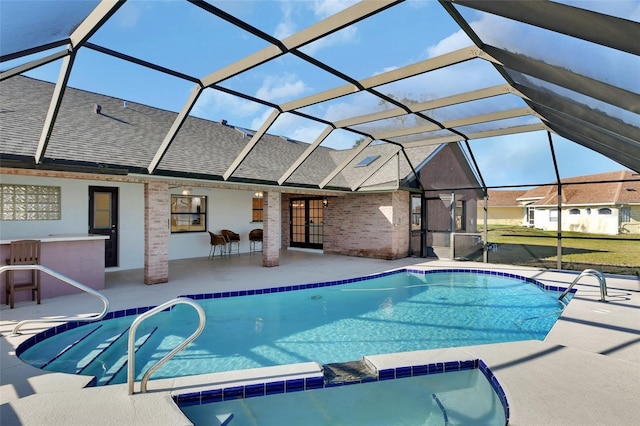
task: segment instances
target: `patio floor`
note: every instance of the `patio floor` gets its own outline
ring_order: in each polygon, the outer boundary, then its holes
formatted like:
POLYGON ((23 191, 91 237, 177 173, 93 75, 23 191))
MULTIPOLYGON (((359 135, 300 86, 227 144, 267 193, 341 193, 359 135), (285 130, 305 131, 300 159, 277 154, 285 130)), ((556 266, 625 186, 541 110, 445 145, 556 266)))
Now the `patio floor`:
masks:
MULTIPOLYGON (((494 372, 505 391, 511 408, 510 425, 581 425, 634 424, 640 416, 640 322, 640 279, 636 277, 607 276, 609 303, 598 302, 599 292, 595 279, 586 278, 577 285, 578 292, 544 341, 531 341, 414 352, 368 357, 381 368, 386 368, 475 357, 483 360, 494 372)), ((191 424, 170 401, 172 390, 180 393, 225 382, 241 383, 254 377, 275 374, 304 375, 306 366, 300 365, 172 379, 149 381, 149 393, 129 396, 125 385, 83 389, 88 380, 84 377, 43 371, 25 364, 15 357, 14 350, 23 340, 55 324, 31 324, 24 327, 21 336, 8 336, 18 320, 97 313, 102 304, 90 295, 77 294, 44 300, 40 306, 30 302, 19 302, 12 311, 5 306, 0 309, 0 362, 0 424, 5 425, 191 424)), ((489 268, 531 277, 548 284, 567 285, 576 277, 576 273, 465 262, 442 261, 408 258, 391 261, 348 257, 290 250, 282 252, 280 267, 262 268, 260 254, 172 261, 170 265, 170 283, 151 286, 143 285, 143 270, 107 272, 104 294, 109 299, 111 311, 143 305, 156 305, 182 294, 201 293, 327 281, 371 274, 410 265, 423 268, 489 268)))

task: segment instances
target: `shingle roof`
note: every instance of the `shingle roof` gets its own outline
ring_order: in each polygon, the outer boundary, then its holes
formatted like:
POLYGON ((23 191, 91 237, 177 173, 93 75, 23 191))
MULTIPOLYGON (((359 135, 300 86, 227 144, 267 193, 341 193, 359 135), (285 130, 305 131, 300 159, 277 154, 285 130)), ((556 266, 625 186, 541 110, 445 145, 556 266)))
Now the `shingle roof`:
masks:
MULTIPOLYGON (((640 203, 640 175, 626 170, 588 175, 562 179, 562 203, 568 205, 618 204, 631 203, 640 203)), ((519 198, 531 198, 533 193, 542 197, 533 204, 539 206, 557 206, 557 185, 536 187, 519 198)))
MULTIPOLYGON (((46 153, 45 159, 109 165, 144 173, 175 119, 176 113, 85 91, 67 87, 46 153), (95 112, 96 105, 100 105, 101 113, 95 112)), ((229 125, 188 116, 158 167, 158 173, 185 176, 197 176, 219 181, 251 137, 229 125)), ((0 84, 0 102, 2 109, 0 116, 0 153, 32 158, 36 151, 54 84, 16 75, 0 84)), ((399 149, 391 144, 372 144, 366 148, 343 170, 328 183, 327 187, 349 189, 359 186, 374 186, 406 178, 412 170, 403 155, 400 161, 385 161, 399 149), (367 167, 356 167, 359 161, 369 155, 380 155, 381 159, 367 167), (373 171, 376 172, 363 182, 373 171)), ((266 133, 233 174, 234 179, 270 183, 277 181, 306 150, 308 144, 266 133)), ((292 184, 316 186, 350 155, 353 150, 339 151, 319 146, 286 181, 292 184)), ((405 150, 414 167, 421 163, 438 145, 414 148, 405 150)))
POLYGON ((521 204, 517 200, 527 191, 521 190, 494 190, 490 189, 487 191, 488 195, 488 207, 521 207, 521 204))

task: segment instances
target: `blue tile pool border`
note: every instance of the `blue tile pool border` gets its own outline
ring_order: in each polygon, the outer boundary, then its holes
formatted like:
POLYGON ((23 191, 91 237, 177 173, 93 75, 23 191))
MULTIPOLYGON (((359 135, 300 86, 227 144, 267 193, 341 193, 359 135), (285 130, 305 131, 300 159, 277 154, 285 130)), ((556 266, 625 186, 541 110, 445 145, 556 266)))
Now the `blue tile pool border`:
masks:
MULTIPOLYGON (((566 287, 544 284, 534 279, 510 273, 480 269, 456 268, 427 270, 407 268, 402 268, 360 277, 339 280, 268 288, 263 289, 243 290, 198 294, 189 294, 178 296, 189 298, 196 301, 201 300, 258 295, 327 287, 365 281, 402 273, 422 275, 445 273, 465 273, 505 277, 525 281, 545 290, 556 291, 565 291, 566 287)), ((88 322, 72 321, 50 328, 27 339, 16 348, 16 356, 20 357, 23 352, 47 338, 78 327, 97 323, 115 318, 130 316, 137 316, 154 308, 156 306, 143 306, 145 307, 130 308, 109 312, 100 320, 88 322)), ((577 290, 574 287, 570 292, 574 294, 577 290)), ((175 306, 167 309, 171 311, 175 306)))
POLYGON ((467 370, 479 370, 487 380, 500 401, 505 415, 505 424, 509 423, 510 409, 505 392, 498 380, 489 367, 480 359, 467 360, 415 365, 379 370, 376 377, 368 377, 364 379, 338 383, 325 382, 323 376, 317 376, 295 379, 251 384, 218 389, 213 389, 173 395, 172 398, 179 408, 233 400, 320 389, 326 389, 334 387, 360 384, 370 382, 391 380, 467 370))

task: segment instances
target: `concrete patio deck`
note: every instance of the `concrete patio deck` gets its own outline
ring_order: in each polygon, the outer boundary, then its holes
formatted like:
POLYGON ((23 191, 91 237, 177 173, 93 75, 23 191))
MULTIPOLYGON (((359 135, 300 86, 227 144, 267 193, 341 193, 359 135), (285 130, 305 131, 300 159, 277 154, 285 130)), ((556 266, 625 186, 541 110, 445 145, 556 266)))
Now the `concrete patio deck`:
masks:
MULTIPOLYGON (((607 276, 609 295, 607 303, 600 302, 596 279, 586 278, 577 285, 578 292, 544 341, 530 341, 374 356, 367 358, 381 368, 476 357, 485 361, 495 374, 505 391, 511 408, 510 425, 616 425, 637 424, 640 410, 640 278, 607 276)), ((126 384, 83 389, 88 381, 86 377, 43 371, 22 363, 14 354, 15 348, 28 337, 56 324, 29 324, 21 330, 22 336, 9 337, 17 321, 27 319, 96 313, 101 309, 101 303, 90 295, 78 294, 45 300, 39 305, 29 302, 18 303, 13 311, 4 306, 0 311, 0 404, 0 421, 1 425, 177 425, 190 423, 171 401, 172 392, 183 393, 193 389, 211 388, 217 384, 242 383, 258 378, 278 376, 303 376, 314 369, 313 363, 150 381, 149 393, 127 396, 126 384)), ((113 310, 144 305, 156 305, 182 294, 269 287, 333 280, 371 274, 410 265, 423 268, 483 268, 505 271, 534 278, 546 284, 567 285, 576 277, 576 273, 466 262, 436 261, 414 258, 391 261, 346 257, 294 251, 283 251, 279 268, 262 268, 260 255, 244 254, 210 260, 203 258, 170 262, 170 283, 151 286, 144 285, 141 270, 106 273, 106 294, 113 310)))

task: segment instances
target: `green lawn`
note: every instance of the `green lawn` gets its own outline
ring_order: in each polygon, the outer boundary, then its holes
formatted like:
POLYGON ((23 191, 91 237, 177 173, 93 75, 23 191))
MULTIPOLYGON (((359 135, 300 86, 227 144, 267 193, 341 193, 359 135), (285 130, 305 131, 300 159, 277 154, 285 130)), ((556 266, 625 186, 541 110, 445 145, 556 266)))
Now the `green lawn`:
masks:
MULTIPOLYGON (((590 268, 598 269, 602 272, 630 275, 640 275, 640 235, 622 235, 616 236, 589 234, 570 232, 562 232, 562 269, 579 270, 590 268)), ((557 268, 557 231, 544 231, 526 227, 493 225, 488 228, 488 242, 498 244, 498 251, 489 253, 489 261, 493 263, 502 263, 553 268, 557 268)))

